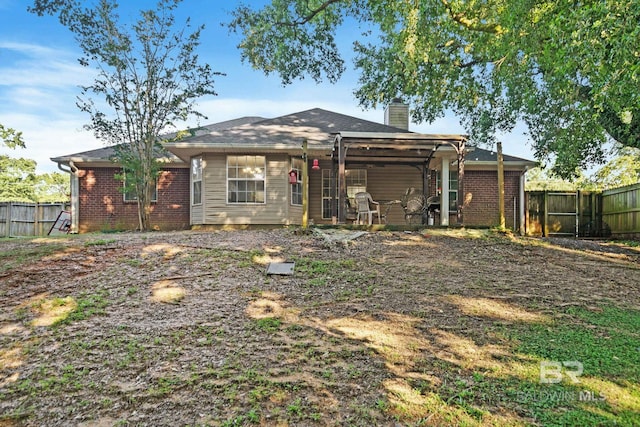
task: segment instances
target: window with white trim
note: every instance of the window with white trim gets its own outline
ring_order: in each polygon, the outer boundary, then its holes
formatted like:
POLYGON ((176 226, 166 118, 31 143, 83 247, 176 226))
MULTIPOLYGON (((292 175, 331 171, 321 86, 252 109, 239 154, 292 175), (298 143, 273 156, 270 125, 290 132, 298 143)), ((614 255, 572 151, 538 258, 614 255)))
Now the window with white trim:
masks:
POLYGON ((241 155, 227 156, 227 202, 231 204, 261 204, 265 203, 265 181, 266 161, 265 156, 241 155))
MULTIPOLYGON (((367 169, 347 169, 345 173, 347 200, 350 206, 355 206, 355 194, 359 192, 367 192, 367 169)), ((322 169, 322 219, 331 219, 332 217, 331 204, 332 198, 331 190, 333 181, 331 177, 331 170, 327 169, 322 169)))
MULTIPOLYGON (((458 189, 458 172, 455 170, 449 170, 449 211, 457 211, 458 189)), ((436 183, 438 195, 440 195, 442 188, 442 178, 441 171, 437 171, 436 183)))
POLYGON ((193 205, 198 205, 202 203, 202 174, 203 162, 202 157, 196 157, 191 159, 191 176, 192 186, 191 199, 193 205))
POLYGON ((302 205, 302 172, 303 162, 301 158, 291 158, 291 171, 296 172, 297 182, 294 184, 290 184, 291 192, 291 205, 302 205))

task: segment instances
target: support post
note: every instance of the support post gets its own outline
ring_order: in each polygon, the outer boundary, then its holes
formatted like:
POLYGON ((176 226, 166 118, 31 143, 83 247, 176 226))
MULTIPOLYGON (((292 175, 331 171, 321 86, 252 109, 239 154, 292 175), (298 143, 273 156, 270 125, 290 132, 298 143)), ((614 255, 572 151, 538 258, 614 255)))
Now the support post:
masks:
POLYGON ((309 191, 308 186, 308 179, 309 181, 308 172, 307 149, 308 144, 307 139, 304 139, 302 144, 303 154, 302 177, 302 226, 305 230, 308 226, 308 217, 309 199, 308 195, 309 191))
POLYGON ((504 177, 504 166, 502 150, 502 143, 497 141, 497 169, 498 179, 499 219, 499 229, 503 231, 506 227, 505 214, 505 200, 504 177))
POLYGON ((450 158, 444 157, 441 164, 441 179, 440 212, 441 210, 440 219, 440 224, 443 226, 448 226, 449 224, 449 163, 451 160, 450 158))
POLYGON ((343 225, 346 221, 346 214, 345 210, 346 206, 346 198, 347 194, 346 189, 346 169, 345 165, 346 159, 346 155, 344 143, 342 137, 338 134, 338 175, 337 179, 338 189, 338 222, 343 225))
POLYGON ((465 165, 464 156, 466 148, 466 140, 462 139, 459 144, 457 148, 458 188, 457 211, 457 216, 456 220, 458 225, 464 225, 464 208, 466 200, 466 195, 464 191, 464 183, 465 181, 464 176, 465 174, 464 163, 465 165))
POLYGON ((524 236, 526 232, 526 227, 525 204, 526 202, 525 199, 526 175, 526 168, 525 171, 521 173, 520 177, 519 200, 519 235, 524 236))

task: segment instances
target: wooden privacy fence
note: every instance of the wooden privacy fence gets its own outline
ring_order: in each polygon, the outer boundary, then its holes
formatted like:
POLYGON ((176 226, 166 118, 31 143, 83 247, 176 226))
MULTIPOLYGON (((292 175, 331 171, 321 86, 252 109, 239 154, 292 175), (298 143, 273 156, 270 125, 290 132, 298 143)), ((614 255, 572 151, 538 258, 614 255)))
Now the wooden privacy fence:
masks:
POLYGON ((66 211, 70 206, 65 203, 30 203, 8 202, 0 202, 0 237, 9 237, 32 236, 47 235, 62 211, 66 211))
POLYGON ((576 237, 587 234, 591 235, 602 234, 601 225, 601 207, 598 194, 591 192, 579 192, 532 191, 526 193, 526 214, 527 234, 532 235, 576 237))
POLYGON ((640 184, 608 190, 601 193, 582 191, 573 192, 531 191, 526 193, 526 234, 531 235, 545 236, 590 237, 627 237, 636 238, 640 237, 640 184))
POLYGON ((602 196, 602 207, 603 211, 602 218, 611 228, 613 234, 620 237, 627 237, 640 238, 640 183, 632 185, 603 191, 602 196))

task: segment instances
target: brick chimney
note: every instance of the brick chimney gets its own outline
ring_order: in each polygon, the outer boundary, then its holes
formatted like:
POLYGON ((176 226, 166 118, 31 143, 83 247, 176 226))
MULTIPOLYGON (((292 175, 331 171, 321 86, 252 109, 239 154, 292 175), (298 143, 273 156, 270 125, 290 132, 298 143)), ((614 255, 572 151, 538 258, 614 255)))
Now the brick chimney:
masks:
POLYGON ((407 104, 403 103, 401 99, 396 98, 385 108, 384 124, 390 126, 396 127, 405 130, 409 130, 409 107, 407 104))

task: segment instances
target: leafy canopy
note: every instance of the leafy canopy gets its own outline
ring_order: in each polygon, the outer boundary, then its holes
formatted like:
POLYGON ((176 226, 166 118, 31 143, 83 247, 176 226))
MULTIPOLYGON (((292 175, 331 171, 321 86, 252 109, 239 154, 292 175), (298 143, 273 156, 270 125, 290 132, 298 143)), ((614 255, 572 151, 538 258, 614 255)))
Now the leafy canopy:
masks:
POLYGON ((337 49, 336 35, 341 26, 360 27, 363 32, 353 43, 355 64, 360 71, 359 88, 354 92, 362 107, 374 107, 398 97, 411 104, 413 120, 430 122, 450 111, 458 115, 475 143, 492 142, 498 132, 510 132, 520 119, 527 125, 536 156, 541 160, 554 160, 554 171, 565 177, 575 175, 578 169, 604 160, 603 144, 611 138, 628 147, 640 147, 640 8, 639 1, 603 2, 586 2, 535 0, 275 0, 258 11, 244 5, 234 10, 230 28, 244 36, 239 46, 245 61, 267 73, 279 73, 284 84, 309 76, 316 80, 337 81, 345 69, 343 56, 337 49))
POLYGON ((202 64, 196 52, 204 26, 199 26, 192 31, 189 19, 182 28, 176 26, 174 13, 181 0, 159 0, 155 8, 141 11, 138 19, 131 23, 124 22, 117 13, 118 5, 115 1, 100 0, 95 5, 91 2, 71 0, 35 0, 31 11, 40 14, 57 14, 61 23, 73 32, 82 51, 81 64, 98 68, 98 75, 93 84, 83 87, 78 103, 79 108, 90 115, 90 124, 86 126, 100 139, 116 146, 115 160, 123 167, 123 173, 119 175, 127 185, 125 191, 134 193, 138 203, 140 230, 149 230, 153 186, 160 168, 159 159, 161 134, 191 116, 203 117, 195 108, 195 100, 206 95, 217 95, 213 89, 214 76, 221 74, 214 72, 208 64, 202 64))
POLYGON ((25 144, 24 140, 22 136, 22 132, 17 131, 11 128, 6 128, 4 125, 0 124, 0 143, 1 143, 10 148, 14 148, 18 147, 25 148, 25 144))

